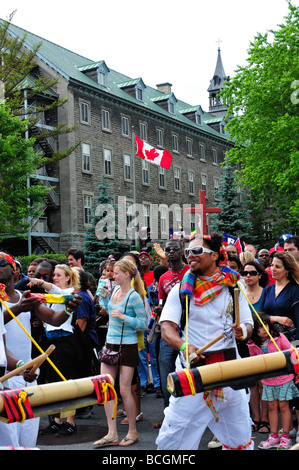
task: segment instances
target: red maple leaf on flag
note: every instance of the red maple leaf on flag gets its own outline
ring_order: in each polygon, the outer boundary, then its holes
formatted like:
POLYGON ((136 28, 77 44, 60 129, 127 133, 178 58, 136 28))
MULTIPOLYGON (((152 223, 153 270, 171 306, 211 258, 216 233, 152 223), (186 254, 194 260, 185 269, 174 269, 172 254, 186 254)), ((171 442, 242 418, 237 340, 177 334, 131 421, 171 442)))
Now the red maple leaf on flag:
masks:
POLYGON ((159 153, 157 152, 155 148, 150 149, 152 150, 145 150, 145 152, 144 152, 147 158, 147 159, 152 161, 156 159, 158 156, 159 158, 159 153))

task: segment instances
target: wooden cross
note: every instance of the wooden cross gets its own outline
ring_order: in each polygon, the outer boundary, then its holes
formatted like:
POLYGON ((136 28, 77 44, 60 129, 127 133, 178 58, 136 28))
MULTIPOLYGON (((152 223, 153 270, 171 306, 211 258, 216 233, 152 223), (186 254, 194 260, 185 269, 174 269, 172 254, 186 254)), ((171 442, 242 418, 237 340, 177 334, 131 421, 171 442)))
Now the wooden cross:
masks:
POLYGON ((202 217, 202 231, 203 235, 207 235, 207 228, 206 215, 209 213, 221 213, 221 208, 217 207, 207 208, 206 205, 205 196, 205 192, 206 191, 203 190, 199 191, 199 196, 200 208, 185 208, 185 213, 200 213, 202 217))

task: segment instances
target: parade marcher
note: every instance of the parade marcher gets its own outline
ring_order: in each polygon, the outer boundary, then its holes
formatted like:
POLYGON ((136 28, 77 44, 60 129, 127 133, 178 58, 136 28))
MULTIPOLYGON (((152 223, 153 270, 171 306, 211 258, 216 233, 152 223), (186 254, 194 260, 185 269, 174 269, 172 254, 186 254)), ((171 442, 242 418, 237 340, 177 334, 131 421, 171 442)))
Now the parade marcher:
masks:
MULTIPOLYGON (((177 284, 169 294, 160 319, 163 339, 173 348, 180 352, 176 362, 176 370, 182 370, 189 365, 189 354, 195 352, 222 333, 224 337, 215 345, 203 353, 208 363, 239 356, 236 341, 250 337, 253 323, 252 316, 245 297, 239 292, 239 303, 240 325, 234 324, 233 311, 233 301, 230 290, 236 284, 239 275, 228 268, 217 266, 224 255, 222 248, 222 235, 213 234, 202 239, 194 237, 185 253, 190 269, 185 275, 181 285, 177 284), (187 295, 190 300, 185 313, 183 307, 187 295), (178 334, 181 328, 182 335, 178 334), (186 355, 188 360, 186 365, 186 355)), ((159 450, 197 450, 204 431, 208 427, 226 449, 253 449, 253 443, 251 439, 251 422, 247 395, 245 389, 236 390, 226 387, 221 390, 210 392, 208 396, 204 393, 180 397, 171 396, 169 404, 164 413, 165 417, 156 442, 159 450), (217 414, 216 420, 210 408, 211 400, 217 414)))

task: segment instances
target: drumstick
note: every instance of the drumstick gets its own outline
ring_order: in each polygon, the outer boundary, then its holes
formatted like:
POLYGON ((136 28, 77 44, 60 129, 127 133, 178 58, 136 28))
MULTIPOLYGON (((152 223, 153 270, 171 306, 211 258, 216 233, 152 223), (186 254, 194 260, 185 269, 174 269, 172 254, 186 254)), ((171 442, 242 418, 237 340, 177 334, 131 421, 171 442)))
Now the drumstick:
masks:
POLYGON ((236 326, 239 326, 240 322, 239 304, 239 290, 238 288, 234 288, 234 294, 235 312, 235 320, 236 326))
POLYGON ((44 353, 16 369, 13 370, 1 377, 0 378, 0 383, 4 382, 10 378, 20 374, 20 372, 24 372, 23 371, 31 368, 30 373, 31 374, 33 374, 36 370, 47 358, 52 352, 55 348, 55 346, 51 345, 44 353))
MULTIPOLYGON (((197 350, 195 354, 196 354, 196 357, 198 356, 207 349, 214 344, 219 341, 226 336, 225 335, 224 333, 220 334, 220 335, 209 342, 204 346, 197 350)), ((196 358, 194 357, 193 358, 190 362, 193 363, 196 358)))

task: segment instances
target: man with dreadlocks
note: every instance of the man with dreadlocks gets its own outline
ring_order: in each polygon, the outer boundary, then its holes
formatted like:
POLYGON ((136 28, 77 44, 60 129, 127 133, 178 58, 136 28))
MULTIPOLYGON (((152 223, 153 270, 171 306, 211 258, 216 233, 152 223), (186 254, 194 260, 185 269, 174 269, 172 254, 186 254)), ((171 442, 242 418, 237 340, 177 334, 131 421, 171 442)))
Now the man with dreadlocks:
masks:
MULTIPOLYGON (((234 304, 231 290, 235 287, 240 275, 226 266, 227 257, 222 245, 222 235, 214 233, 209 236, 200 237, 196 236, 190 243, 185 253, 190 269, 184 276, 182 283, 175 286, 169 294, 160 319, 162 336, 169 346, 180 351, 176 363, 176 371, 187 368, 186 355, 190 355, 223 333, 223 338, 204 352, 196 366, 240 357, 237 348, 237 341, 248 339, 252 332, 253 320, 246 300, 240 291, 239 298, 239 306, 240 324, 234 322, 234 304), (189 305, 184 314, 184 307, 186 296, 189 300, 189 305)), ((245 389, 236 390, 226 387, 220 390, 179 397, 171 396, 169 405, 165 410, 165 417, 156 442, 159 450, 197 450, 204 431, 208 427, 226 449, 253 449, 251 438, 251 422, 248 401, 245 389)))

